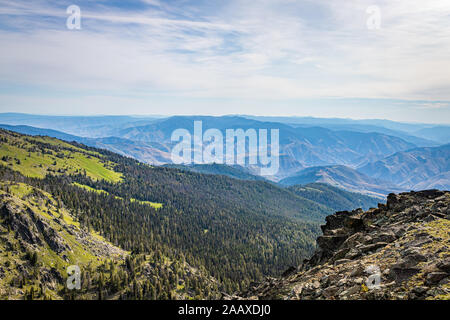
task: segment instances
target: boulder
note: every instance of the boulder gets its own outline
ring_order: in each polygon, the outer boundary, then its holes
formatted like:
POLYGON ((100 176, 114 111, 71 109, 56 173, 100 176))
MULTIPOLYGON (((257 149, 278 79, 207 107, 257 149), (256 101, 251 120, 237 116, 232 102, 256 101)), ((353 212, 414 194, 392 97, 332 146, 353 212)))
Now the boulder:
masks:
POLYGON ((426 284, 431 285, 439 283, 441 280, 449 276, 447 272, 432 272, 428 274, 426 278, 426 284))
POLYGON ((450 273, 450 257, 447 257, 447 258, 437 263, 437 268, 438 268, 443 271, 447 273, 450 273))

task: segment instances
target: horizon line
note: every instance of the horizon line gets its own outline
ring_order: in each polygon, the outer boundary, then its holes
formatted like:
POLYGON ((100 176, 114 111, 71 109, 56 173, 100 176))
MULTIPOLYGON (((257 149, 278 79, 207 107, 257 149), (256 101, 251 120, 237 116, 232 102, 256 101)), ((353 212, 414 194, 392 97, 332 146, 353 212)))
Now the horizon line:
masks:
POLYGON ((404 124, 421 125, 433 125, 450 126, 450 122, 431 122, 401 121, 384 118, 361 118, 339 117, 326 117, 299 115, 271 115, 263 114, 265 115, 247 114, 189 114, 117 114, 59 114, 31 113, 17 112, 0 112, 0 115, 22 115, 48 117, 83 117, 87 118, 104 117, 124 117, 147 118, 161 118, 159 119, 174 117, 234 117, 241 117, 278 118, 308 119, 327 120, 337 120, 360 121, 385 121, 404 124))

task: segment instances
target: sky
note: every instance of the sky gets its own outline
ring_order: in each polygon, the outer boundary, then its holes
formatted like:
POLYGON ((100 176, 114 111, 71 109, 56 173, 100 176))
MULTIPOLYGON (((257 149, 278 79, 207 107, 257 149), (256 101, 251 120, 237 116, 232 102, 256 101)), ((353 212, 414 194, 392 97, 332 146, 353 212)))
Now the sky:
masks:
POLYGON ((359 119, 376 118, 409 122, 450 123, 450 1, 446 0, 207 0, 131 0, 127 1, 89 0, 28 1, 0 0, 0 112, 19 112, 39 114, 92 115, 97 114, 172 115, 176 114, 205 115, 240 114, 291 116, 337 117, 359 119), (75 23, 67 9, 74 4, 80 9, 80 29, 67 28, 75 23))

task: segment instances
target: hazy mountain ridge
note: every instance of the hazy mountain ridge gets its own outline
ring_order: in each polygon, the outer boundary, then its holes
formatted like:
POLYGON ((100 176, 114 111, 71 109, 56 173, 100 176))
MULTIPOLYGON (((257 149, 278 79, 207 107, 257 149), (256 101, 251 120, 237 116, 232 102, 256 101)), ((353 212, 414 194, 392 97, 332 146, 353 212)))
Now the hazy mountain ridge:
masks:
POLYGON ((440 142, 442 144, 450 143, 450 126, 435 126, 428 128, 424 128, 414 132, 415 135, 429 139, 440 142))
POLYGON ((37 115, 17 113, 0 113, 0 123, 11 125, 26 125, 46 129, 50 129, 64 132, 72 135, 89 138, 94 138, 112 136, 116 129, 132 126, 136 124, 141 125, 145 122, 152 122, 158 118, 154 117, 122 116, 110 116, 106 115, 96 116, 63 116, 41 115, 37 115))
MULTIPOLYGON (((108 149, 125 155, 129 155, 148 163, 156 164, 171 163, 171 156, 170 151, 174 143, 170 141, 172 132, 177 129, 183 128, 193 132, 194 121, 202 121, 203 129, 216 128, 225 133, 225 129, 280 129, 280 169, 278 173, 279 178, 286 177, 303 168, 312 166, 338 164, 356 166, 375 160, 381 159, 397 151, 404 150, 414 147, 415 145, 393 136, 389 136, 378 133, 367 133, 343 131, 335 131, 321 127, 295 128, 284 124, 273 122, 263 122, 235 116, 214 117, 204 116, 193 117, 181 116, 176 116, 165 119, 154 120, 151 124, 143 126, 132 126, 114 132, 116 137, 125 140, 117 140, 117 143, 111 143, 111 137, 105 137, 109 140, 99 139, 88 139, 72 137, 76 141, 89 145, 108 149)), ((49 135, 56 135, 56 132, 49 132, 49 135)))
MULTIPOLYGON (((397 137, 402 139, 419 147, 437 146, 441 144, 435 141, 415 136, 401 131, 389 129, 384 127, 366 124, 326 124, 324 123, 319 126, 332 130, 337 131, 349 131, 367 133, 378 133, 397 137)), ((302 124, 292 124, 293 126, 300 127, 308 127, 308 125, 302 124)))
POLYGON ((118 133, 121 137, 136 141, 149 141, 158 142, 166 146, 174 145, 170 140, 171 133, 176 129, 183 128, 193 133, 193 121, 202 121, 203 129, 216 128, 224 133, 226 129, 280 129, 280 148, 281 166, 278 176, 283 177, 290 175, 294 172, 305 167, 321 165, 339 164, 357 166, 370 160, 381 159, 398 151, 412 148, 416 146, 399 138, 378 133, 368 133, 344 131, 334 131, 319 127, 295 128, 280 123, 251 120, 236 116, 218 117, 201 116, 197 117, 185 117, 178 116, 158 121, 147 126, 125 129, 118 133))
POLYGON ((322 204, 333 209, 335 211, 353 210, 359 208, 366 210, 377 206, 381 199, 364 195, 360 193, 346 191, 340 188, 334 187, 328 184, 318 183, 311 183, 304 185, 296 185, 288 187, 289 190, 300 196, 322 204))
POLYGON ((140 161, 157 165, 167 163, 168 159, 170 159, 170 151, 164 146, 156 142, 150 143, 139 142, 117 137, 89 138, 72 135, 59 131, 50 129, 40 128, 22 125, 10 125, 0 124, 0 128, 17 132, 24 134, 33 135, 47 136, 68 141, 74 141, 92 147, 104 149, 126 156, 130 156, 140 161))
MULTIPOLYGON (((89 132, 97 122, 104 134, 109 133, 115 135, 95 138, 80 137, 52 130, 22 126, 13 127, 3 124, 5 128, 25 133, 47 135, 74 141, 95 147, 102 148, 151 164, 160 165, 172 162, 171 151, 174 143, 169 140, 174 129, 184 128, 193 132, 193 120, 202 121, 203 129, 216 128, 222 131, 229 128, 256 129, 280 129, 280 169, 277 176, 266 177, 273 181, 282 181, 295 184, 294 177, 302 174, 301 183, 324 182, 352 191, 362 191, 377 195, 384 195, 392 191, 437 187, 446 189, 450 184, 445 168, 449 161, 443 157, 439 160, 433 159, 434 155, 425 152, 421 157, 423 164, 406 155, 417 149, 416 145, 434 145, 438 142, 427 140, 413 134, 422 130, 445 132, 447 126, 432 126, 424 124, 408 124, 379 120, 319 119, 314 118, 227 116, 220 117, 204 116, 176 116, 168 118, 143 118, 127 116, 123 117, 88 117, 77 124, 70 124, 67 129, 78 128, 79 132, 89 132), (348 169, 341 168, 340 172, 318 178, 314 175, 304 176, 311 171, 299 172, 308 168, 345 165, 348 169), (353 171, 354 169, 369 177, 362 177, 353 171), (350 181, 358 176, 356 180, 350 181)), ((69 122, 70 117, 58 117, 0 114, 0 120, 19 122, 38 123, 44 118, 42 124, 62 127, 69 122)), ((247 167, 250 174, 258 174, 259 168, 247 167)), ((99 133, 93 128, 93 136, 99 133)))
POLYGON ((392 183, 396 184, 401 187, 406 189, 417 190, 438 187, 442 189, 450 189, 450 180, 447 179, 450 168, 450 144, 438 147, 422 148, 417 148, 403 152, 399 152, 382 160, 371 163, 360 168, 357 170, 374 178, 383 178, 392 183))
POLYGON ((317 183, 323 183, 338 187, 348 191, 356 192, 381 198, 385 197, 389 193, 401 190, 394 184, 378 179, 372 178, 349 167, 338 165, 332 166, 320 166, 307 168, 298 172, 297 174, 282 180, 279 183, 283 185, 290 186, 300 184, 317 183))

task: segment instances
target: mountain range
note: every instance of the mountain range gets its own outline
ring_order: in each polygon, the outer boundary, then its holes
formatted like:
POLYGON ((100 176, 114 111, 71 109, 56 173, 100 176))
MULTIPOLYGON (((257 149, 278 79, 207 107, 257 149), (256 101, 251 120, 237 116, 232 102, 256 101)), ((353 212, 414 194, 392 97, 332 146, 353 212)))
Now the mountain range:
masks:
MULTIPOLYGON (((260 282, 269 276, 282 276, 289 267, 298 265, 315 251, 315 238, 320 235, 319 225, 335 211, 358 209, 385 208, 383 195, 399 187, 379 178, 371 177, 344 165, 306 167, 277 183, 255 174, 254 168, 218 164, 154 166, 138 161, 122 150, 121 154, 106 150, 136 143, 141 146, 134 136, 93 138, 81 137, 58 131, 27 126, 2 125, 6 130, 0 130, 0 298, 37 299, 219 299, 250 288, 252 283, 260 282), (82 290, 71 292, 65 287, 69 266, 77 265, 82 270, 82 290)), ((402 152, 418 157, 418 153, 440 160, 435 164, 444 180, 446 167, 438 163, 444 161, 448 145, 438 147, 415 148, 402 152)), ((356 143, 343 130, 329 144, 334 145, 346 140, 355 152, 367 148, 356 143)), ((400 141, 405 147, 408 143, 375 133, 372 146, 400 141)), ((287 126, 285 139, 301 139, 291 127, 287 126)), ((331 134, 330 129, 311 128, 311 141, 314 133, 331 134)), ((145 143, 154 147, 166 141, 158 134, 160 140, 145 143)), ((128 128, 126 132, 140 135, 139 129, 128 128)), ((315 143, 321 146, 326 143, 318 139, 315 143)), ((399 152, 377 161, 385 161, 399 152)), ((392 195, 388 208, 394 206, 392 195)), ((240 120, 243 127, 247 120, 240 120)), ((358 138, 368 138, 363 134, 358 138)))
POLYGON ((338 187, 349 191, 362 193, 382 198, 388 193, 401 191, 401 189, 395 186, 395 184, 379 179, 375 179, 348 167, 340 165, 336 165, 332 166, 327 166, 311 167, 300 171, 296 174, 282 180, 278 183, 288 186, 306 184, 314 182, 323 183, 338 187))
MULTIPOLYGON (((280 169, 276 175, 263 178, 285 185, 300 183, 324 182, 354 192, 383 197, 392 192, 423 189, 435 187, 449 190, 450 184, 445 142, 450 127, 421 124, 400 123, 386 120, 362 120, 283 117, 229 116, 215 117, 203 116, 145 117, 121 116, 70 117, 48 116, 39 116, 20 114, 0 114, 0 127, 27 134, 50 136, 108 150, 153 165, 172 164, 171 151, 175 143, 170 140, 173 130, 184 128, 193 133, 193 121, 202 121, 203 131, 213 127, 224 133, 226 129, 280 129, 280 169)), ((250 181, 259 175, 260 167, 246 163, 245 168, 233 168, 242 171, 232 173, 232 169, 219 169, 228 173, 233 177, 245 174, 250 181)), ((195 171, 206 172, 212 168, 201 169, 197 164, 195 171)))
POLYGON ((210 165, 210 173, 198 173, 188 169, 148 165, 106 150, 86 146, 76 141, 67 141, 40 135, 33 136, 0 129, 0 298, 65 299, 120 299, 144 299, 213 298, 247 287, 250 282, 259 281, 265 276, 279 274, 289 266, 294 265, 312 253, 321 222, 338 207, 354 208, 376 206, 378 199, 318 185, 306 186, 310 192, 281 187, 260 177, 249 180, 244 168, 210 165), (83 290, 76 293, 69 293, 65 288, 67 268, 74 264, 79 266, 87 277, 83 279, 83 290), (230 168, 234 170, 235 178, 230 178, 230 168))
POLYGON ((450 143, 439 147, 417 148, 410 150, 396 153, 386 158, 366 165, 358 168, 359 171, 377 179, 383 179, 402 188, 413 190, 434 189, 432 188, 443 189, 449 189, 448 177, 450 172, 450 143))

